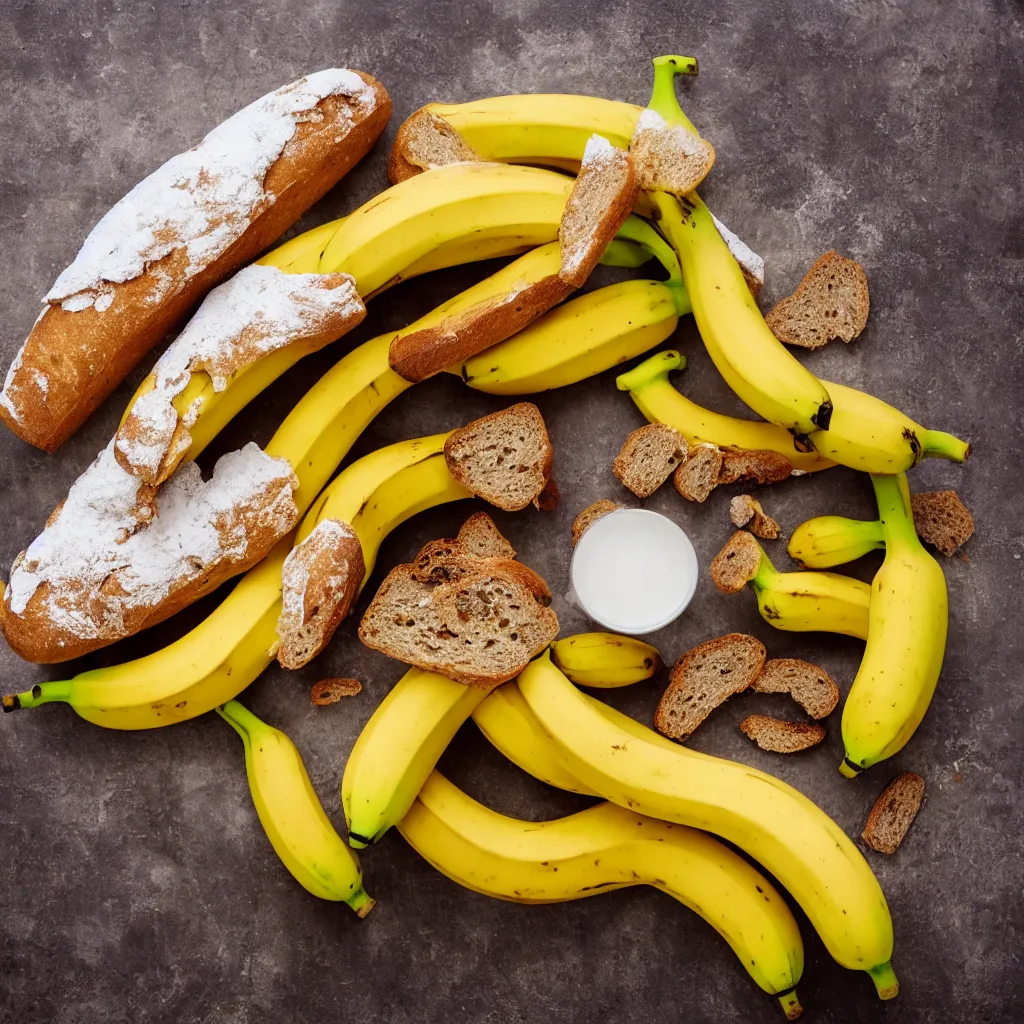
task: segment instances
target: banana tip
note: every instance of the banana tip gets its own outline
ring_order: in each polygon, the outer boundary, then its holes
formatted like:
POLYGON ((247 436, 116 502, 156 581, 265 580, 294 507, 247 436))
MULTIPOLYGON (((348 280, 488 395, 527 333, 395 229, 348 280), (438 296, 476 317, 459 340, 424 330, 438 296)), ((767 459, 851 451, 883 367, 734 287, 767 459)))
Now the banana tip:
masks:
POLYGON ((868 970, 868 972, 874 982, 879 998, 883 1000, 889 1000, 895 998, 899 991, 899 982, 891 966, 891 962, 887 961, 868 970))
POLYGON ((803 1015, 803 1009, 796 992, 794 988, 786 992, 776 996, 782 1008, 787 1020, 797 1020, 803 1015))
POLYGON ((371 897, 361 888, 358 893, 349 901, 350 905, 359 919, 363 919, 369 915, 376 905, 376 901, 371 897))
POLYGON ((839 767, 840 774, 846 778, 856 778, 863 770, 863 766, 857 764, 851 761, 848 757, 845 756, 839 767))
POLYGON ((19 695, 15 694, 5 695, 2 698, 3 713, 12 712, 21 709, 21 704, 19 695))

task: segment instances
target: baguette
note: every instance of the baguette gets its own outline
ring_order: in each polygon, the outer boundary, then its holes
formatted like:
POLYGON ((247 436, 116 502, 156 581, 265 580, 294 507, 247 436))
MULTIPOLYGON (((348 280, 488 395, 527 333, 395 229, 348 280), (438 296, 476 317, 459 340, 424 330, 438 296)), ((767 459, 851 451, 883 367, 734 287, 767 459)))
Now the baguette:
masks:
POLYGON ((91 231, 74 262, 63 271, 44 299, 44 308, 8 372, 0 397, 0 418, 24 440, 51 453, 63 443, 151 348, 165 336, 211 287, 257 256, 368 152, 387 123, 392 105, 385 89, 368 74, 331 68, 308 76, 257 100, 214 129, 198 146, 169 160, 119 201, 91 231))

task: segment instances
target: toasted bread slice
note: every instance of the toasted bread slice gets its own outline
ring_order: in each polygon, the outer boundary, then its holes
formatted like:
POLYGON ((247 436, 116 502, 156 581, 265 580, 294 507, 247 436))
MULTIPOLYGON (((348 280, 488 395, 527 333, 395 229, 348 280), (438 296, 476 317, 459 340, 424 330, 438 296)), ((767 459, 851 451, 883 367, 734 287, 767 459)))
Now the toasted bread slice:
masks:
POLYGON ((455 163, 479 161, 480 157, 447 120, 424 107, 416 111, 406 119, 398 129, 389 157, 388 166, 388 175, 391 183, 397 183, 431 168, 455 163))
POLYGON ((600 499, 589 506, 577 515, 572 524, 571 531, 572 545, 575 546, 589 527, 602 517, 623 507, 617 503, 607 499, 600 499))
POLYGON ((922 540, 935 547, 946 556, 951 556, 972 536, 975 528, 973 516, 961 500, 955 490, 917 493, 910 496, 916 531, 922 540))
POLYGON ((620 482, 640 498, 650 497, 686 460, 687 446, 685 438, 671 427, 661 423, 648 423, 633 431, 628 435, 613 464, 613 473, 620 482))
POLYGON ((862 836, 866 844, 876 851, 890 855, 894 853, 904 839, 922 804, 925 788, 924 777, 912 772, 906 772, 894 779, 883 791, 873 805, 868 817, 862 836))
POLYGON ((583 285, 633 208, 638 194, 637 178, 630 155, 614 146, 602 136, 595 134, 587 141, 578 175, 565 207, 559 227, 559 242, 561 250, 560 279, 576 288, 583 285))
POLYGON ((467 554, 480 558, 496 558, 515 559, 516 550, 500 531, 490 516, 484 512, 478 512, 468 518, 459 530, 456 540, 467 554))
POLYGON ((831 249, 818 259, 805 275, 792 295, 779 301, 765 317, 767 324, 779 340, 785 343, 811 349, 820 348, 833 338, 839 338, 848 343, 858 336, 866 325, 870 308, 867 277, 861 265, 831 249))
POLYGON ((815 723, 801 723, 778 720, 769 716, 755 714, 746 717, 740 724, 739 729, 763 750, 780 753, 793 753, 808 749, 822 742, 826 734, 824 727, 815 723))
POLYGON ((645 109, 638 119, 630 144, 630 152, 634 159, 641 188, 647 191, 662 191, 684 196, 698 186, 708 174, 715 160, 715 151, 709 143, 682 126, 670 126, 655 110, 645 109))
POLYGON ((749 532, 738 530, 711 562, 710 572, 716 587, 724 593, 731 594, 739 592, 757 574, 763 555, 763 551, 755 538, 749 532))
POLYGON ((727 449, 722 450, 722 463, 717 482, 721 484, 730 484, 738 481, 751 479, 760 484, 776 483, 786 479, 791 475, 793 466, 783 454, 769 450, 727 449))
POLYGON ((343 678, 330 678, 319 681, 312 686, 310 692, 311 703, 315 706, 327 706, 339 702, 342 698, 359 694, 362 690, 362 684, 357 679, 343 678))
POLYGON ((553 462, 553 449, 541 413, 533 403, 520 403, 481 418, 454 432, 444 444, 444 454, 448 468, 455 480, 472 493, 507 511, 517 511, 538 500, 548 484, 553 462))
POLYGON ((713 710, 730 696, 747 689, 754 681, 764 666, 766 655, 765 647, 756 638, 743 634, 733 633, 704 643, 684 654, 677 662, 671 673, 670 682, 657 707, 654 722, 657 730, 670 738, 684 741, 713 710))
POLYGON ((673 481, 677 491, 688 500, 702 503, 717 485, 723 462, 723 452, 715 446, 708 444, 701 444, 690 447, 686 459, 675 471, 673 481))
POLYGON ((751 495, 743 494, 732 498, 730 502, 730 520, 737 527, 746 527, 755 536, 764 539, 777 539, 782 532, 779 523, 765 513, 760 503, 751 495))
POLYGON ((830 675, 819 667, 801 659, 770 659, 752 686, 757 693, 789 693, 813 719, 821 719, 828 716, 835 709, 840 695, 838 687, 830 675))
POLYGON ((277 660, 286 669, 297 669, 304 666, 325 648, 357 597, 366 572, 361 542, 351 526, 337 519, 325 519, 318 523, 311 533, 289 553, 282 569, 282 610, 277 625, 279 640, 277 660))

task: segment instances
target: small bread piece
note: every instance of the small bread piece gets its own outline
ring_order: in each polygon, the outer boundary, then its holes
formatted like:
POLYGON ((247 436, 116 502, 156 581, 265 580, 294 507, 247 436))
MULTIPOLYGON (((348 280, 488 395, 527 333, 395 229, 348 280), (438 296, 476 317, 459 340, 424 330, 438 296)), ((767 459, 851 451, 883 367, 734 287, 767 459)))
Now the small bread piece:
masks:
POLYGON ((729 484, 742 480, 752 479, 761 484, 775 483, 787 479, 792 473, 792 463, 781 453, 769 450, 726 449, 722 449, 722 464, 718 479, 718 484, 729 484))
POLYGON ((368 74, 336 68, 313 73, 255 101, 211 131, 197 146, 171 159, 132 189, 93 228, 72 264, 64 270, 45 297, 43 310, 8 373, 0 397, 0 416, 23 440, 51 452, 57 448, 128 374, 132 367, 180 321, 209 289, 255 258, 337 182, 369 151, 389 119, 392 104, 383 86, 368 74))
POLYGON ((740 730, 758 745, 763 750, 780 753, 793 753, 808 749, 822 742, 826 735, 825 727, 815 723, 800 723, 779 720, 765 715, 755 714, 746 717, 739 725, 740 730))
POLYGON ((699 444, 689 448, 686 460, 675 471, 673 481, 677 491, 688 500, 702 503, 718 484, 723 462, 723 452, 712 444, 699 444))
POLYGON ((613 472, 617 479, 638 497, 645 498, 653 494, 686 459, 687 445, 685 438, 671 427, 661 423, 648 423, 631 432, 627 437, 613 464, 613 472))
POLYGON ((447 120, 424 107, 411 114, 398 129, 389 157, 387 169, 389 180, 396 184, 431 168, 455 163, 479 161, 481 158, 447 120))
POLYGON ((123 470, 115 460, 112 441, 71 487, 67 498, 50 517, 44 530, 15 561, 3 601, 2 629, 9 644, 22 658, 39 663, 56 663, 79 657, 157 624, 257 563, 296 523, 300 515, 293 496, 299 482, 287 461, 270 457, 253 443, 218 460, 211 479, 204 481, 195 462, 185 463, 165 485, 154 489, 123 470))
POLYGON ((766 322, 777 338, 784 343, 817 350, 835 337, 848 343, 858 336, 866 326, 870 307, 867 277, 861 265, 831 249, 820 257, 805 275, 792 295, 779 301, 765 317, 766 322))
POLYGON ((955 490, 934 491, 910 495, 916 532, 923 541, 934 546, 946 556, 951 556, 972 536, 975 528, 973 516, 961 500, 955 490))
POLYGON ((733 497, 730 502, 730 520, 737 527, 747 527, 754 536, 764 539, 777 539, 782 532, 779 523, 765 513, 760 503, 752 495, 744 494, 733 497))
POLYGON ((713 710, 730 696, 747 689, 757 677, 765 664, 766 650, 757 638, 744 634, 732 633, 722 637, 708 641, 689 651, 678 660, 672 671, 669 684, 656 709, 654 723, 657 730, 672 739, 685 740, 713 710))
POLYGON ((819 667, 801 659, 769 659, 753 685, 754 691, 760 693, 789 693, 813 719, 821 719, 828 716, 836 707, 840 696, 839 689, 830 675, 819 667))
POLYGON ((383 582, 362 620, 358 634, 364 645, 412 665, 442 674, 464 684, 489 688, 513 678, 558 636, 558 622, 554 612, 538 599, 536 583, 524 583, 526 567, 506 560, 472 560, 467 572, 450 582, 431 584, 414 579, 411 565, 396 566, 383 582))
POLYGON ((633 209, 638 193, 637 177, 629 153, 614 146, 601 135, 593 134, 586 144, 579 172, 565 205, 559 228, 559 241, 562 259, 559 275, 562 281, 575 287, 582 286, 598 263, 604 251, 633 209))
POLYGON ((918 773, 906 772, 894 779, 882 792, 871 808, 862 836, 866 844, 876 851, 890 855, 894 853, 904 839, 922 804, 925 788, 925 780, 918 773))
POLYGON ((523 402, 481 418, 453 432, 444 444, 444 455, 448 468, 454 479, 469 491, 506 511, 518 511, 539 498, 549 481, 553 462, 553 450, 542 415, 534 404, 523 402))
POLYGON ((489 514, 479 511, 468 518, 458 532, 456 540, 462 549, 469 555, 479 558, 495 558, 516 559, 516 550, 500 531, 489 514))
POLYGON ((282 571, 282 607, 277 626, 279 641, 277 660, 284 669, 302 668, 325 648, 357 597, 366 573, 361 541, 350 525, 336 519, 323 519, 287 556, 282 571))
POLYGON ((343 697, 354 696, 362 692, 362 685, 359 680, 347 678, 330 678, 319 681, 312 686, 310 692, 310 699, 313 706, 326 706, 340 702, 343 697))
POLYGON ((735 532, 726 544, 711 562, 710 573, 716 586, 721 592, 729 594, 738 593, 756 575, 761 563, 763 552, 756 539, 748 531, 740 530, 735 532))
POLYGON ((619 504, 608 499, 601 499, 589 506, 577 515, 573 522, 571 529, 572 546, 575 546, 586 531, 591 526, 599 519, 623 507, 619 504))
POLYGON ((658 112, 646 108, 638 119, 630 144, 630 152, 636 165, 640 187, 646 191, 661 191, 683 196, 695 189, 704 179, 712 168, 715 158, 715 150, 707 141, 682 126, 676 125, 670 126, 658 112))

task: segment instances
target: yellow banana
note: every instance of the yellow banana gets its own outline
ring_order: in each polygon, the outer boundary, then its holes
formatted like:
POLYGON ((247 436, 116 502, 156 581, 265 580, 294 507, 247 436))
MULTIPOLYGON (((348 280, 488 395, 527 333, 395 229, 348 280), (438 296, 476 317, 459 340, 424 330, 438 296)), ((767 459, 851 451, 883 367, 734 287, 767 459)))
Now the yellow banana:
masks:
POLYGON ((891 919, 883 894, 869 866, 852 842, 827 815, 798 791, 764 772, 678 746, 669 747, 647 738, 653 733, 626 716, 610 717, 567 680, 545 655, 533 661, 518 679, 522 695, 550 737, 569 771, 607 799, 632 811, 710 831, 734 843, 773 873, 801 905, 833 957, 845 967, 869 971, 881 998, 892 998, 899 988, 890 964, 893 939, 891 919))
POLYGON ((339 218, 309 230, 288 240, 255 262, 260 265, 273 266, 290 273, 312 273, 317 271, 326 245, 342 225, 345 218, 339 218))
POLYGON ((364 890, 358 857, 347 847, 330 822, 311 784, 299 751, 287 735, 263 722, 235 700, 215 709, 238 733, 244 743, 246 770, 253 801, 260 821, 281 861, 296 880, 310 893, 323 899, 347 903, 361 919, 373 909, 374 902, 364 890))
POLYGON ((793 531, 788 544, 788 552, 793 559, 809 569, 826 569, 853 561, 876 549, 885 548, 881 523, 855 520, 839 516, 819 516, 804 522, 793 531))
POLYGON ((845 755, 840 770, 848 778, 898 752, 918 727, 933 695, 941 671, 948 627, 947 589, 942 569, 921 543, 915 532, 907 479, 902 476, 872 476, 886 550, 884 562, 872 582, 868 634, 864 656, 843 709, 842 726, 845 755))
POLYGON ((685 367, 685 359, 676 350, 666 350, 651 357, 616 379, 617 388, 628 392, 639 409, 650 422, 661 422, 673 427, 691 443, 708 442, 720 447, 775 451, 784 455, 796 470, 811 473, 835 465, 817 451, 801 452, 796 449, 793 437, 788 431, 772 423, 738 418, 714 412, 698 405, 678 391, 669 381, 669 372, 685 367))
POLYGON ((349 831, 349 844, 362 849, 376 842, 407 813, 437 762, 459 728, 487 695, 486 689, 461 684, 435 673, 411 668, 395 685, 377 708, 361 732, 347 760, 341 786, 341 798, 349 831))
POLYGON ((497 813, 478 803, 434 770, 399 827, 404 838, 439 871, 471 891, 519 903, 562 902, 636 884, 651 884, 698 913, 726 939, 755 983, 779 1001, 788 1019, 796 1019, 802 1011, 795 990, 803 969, 803 949, 798 927, 782 897, 755 868, 710 836, 700 831, 649 818, 606 802, 565 818, 543 822, 521 821, 497 813))
POLYGON ((612 688, 626 686, 648 679, 657 672, 661 665, 661 658, 656 648, 636 638, 605 632, 596 632, 574 635, 557 641, 552 645, 551 654, 554 662, 574 684, 600 688, 612 688))

